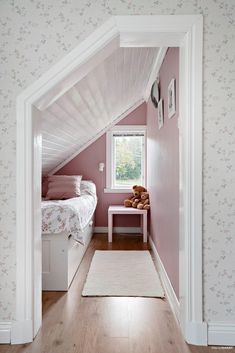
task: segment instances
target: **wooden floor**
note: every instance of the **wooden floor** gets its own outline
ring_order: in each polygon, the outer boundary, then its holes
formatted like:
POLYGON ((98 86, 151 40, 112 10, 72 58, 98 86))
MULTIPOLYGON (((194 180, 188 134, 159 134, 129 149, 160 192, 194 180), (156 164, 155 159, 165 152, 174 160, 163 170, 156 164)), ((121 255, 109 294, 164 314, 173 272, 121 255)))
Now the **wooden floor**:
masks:
MULTIPOLYGON (((7 345, 0 345, 0 353, 128 353, 203 353, 216 352, 218 348, 189 346, 184 341, 166 300, 150 298, 103 297, 99 298, 82 298, 81 294, 84 283, 94 251, 110 249, 121 250, 137 250, 148 249, 148 245, 143 244, 141 236, 115 236, 112 245, 107 244, 107 236, 101 235, 95 235, 70 288, 68 292, 43 292, 43 321, 42 328, 32 344, 11 346, 7 345)), ((219 353, 235 352, 235 350, 219 349, 219 353)))

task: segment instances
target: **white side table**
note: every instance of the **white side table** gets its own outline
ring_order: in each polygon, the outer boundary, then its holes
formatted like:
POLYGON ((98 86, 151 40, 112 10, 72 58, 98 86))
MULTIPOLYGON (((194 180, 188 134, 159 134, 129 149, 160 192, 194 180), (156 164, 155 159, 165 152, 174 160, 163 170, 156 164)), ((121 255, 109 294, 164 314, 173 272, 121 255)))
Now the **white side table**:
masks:
POLYGON ((121 214, 132 215, 136 215, 136 214, 141 216, 141 223, 143 234, 143 242, 147 242, 147 210, 143 210, 130 207, 127 207, 119 205, 114 205, 116 206, 109 206, 108 213, 108 242, 112 242, 112 237, 113 219, 113 215, 121 214))

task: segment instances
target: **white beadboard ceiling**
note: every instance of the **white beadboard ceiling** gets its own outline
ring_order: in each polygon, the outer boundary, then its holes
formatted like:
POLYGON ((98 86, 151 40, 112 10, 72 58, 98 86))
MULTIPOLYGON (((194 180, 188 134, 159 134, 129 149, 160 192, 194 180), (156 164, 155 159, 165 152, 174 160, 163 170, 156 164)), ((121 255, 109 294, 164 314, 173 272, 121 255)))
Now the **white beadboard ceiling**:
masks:
POLYGON ((83 146, 88 144, 89 141, 93 141, 95 136, 109 126, 121 115, 142 99, 154 64, 158 53, 158 48, 119 48, 56 101, 50 106, 42 112, 42 169, 43 175, 46 175, 66 160, 72 155, 81 150, 83 146))

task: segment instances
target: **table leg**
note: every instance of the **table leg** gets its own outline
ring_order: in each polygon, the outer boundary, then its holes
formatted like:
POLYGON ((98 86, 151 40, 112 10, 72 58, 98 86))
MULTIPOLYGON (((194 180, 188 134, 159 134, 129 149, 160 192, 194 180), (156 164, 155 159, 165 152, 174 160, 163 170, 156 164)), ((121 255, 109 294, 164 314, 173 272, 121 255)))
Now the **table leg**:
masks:
POLYGON ((111 244, 112 240, 112 233, 113 223, 112 225, 113 221, 113 215, 114 214, 110 213, 108 215, 108 242, 110 242, 111 244))
POLYGON ((147 241, 147 213, 143 214, 143 242, 146 243, 147 241))
POLYGON ((143 228, 143 215, 140 215, 140 225, 141 233, 143 234, 144 233, 143 228))

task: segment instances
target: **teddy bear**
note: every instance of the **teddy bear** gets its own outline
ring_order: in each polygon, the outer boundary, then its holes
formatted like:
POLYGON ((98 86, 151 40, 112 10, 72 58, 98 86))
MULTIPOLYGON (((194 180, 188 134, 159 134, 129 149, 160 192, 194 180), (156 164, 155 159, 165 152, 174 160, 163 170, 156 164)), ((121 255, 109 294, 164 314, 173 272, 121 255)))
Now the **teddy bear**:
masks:
POLYGON ((127 207, 136 207, 137 205, 136 201, 134 204, 136 206, 133 206, 133 202, 136 200, 140 201, 140 196, 142 192, 147 191, 144 187, 138 185, 134 185, 132 188, 133 194, 133 196, 129 197, 130 198, 124 200, 124 206, 127 207))
POLYGON ((149 198, 149 193, 147 192, 142 192, 141 194, 141 198, 138 203, 136 207, 138 208, 136 209, 143 209, 148 210, 150 209, 149 198))

